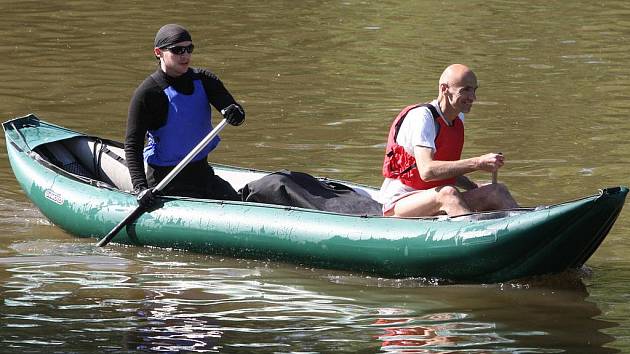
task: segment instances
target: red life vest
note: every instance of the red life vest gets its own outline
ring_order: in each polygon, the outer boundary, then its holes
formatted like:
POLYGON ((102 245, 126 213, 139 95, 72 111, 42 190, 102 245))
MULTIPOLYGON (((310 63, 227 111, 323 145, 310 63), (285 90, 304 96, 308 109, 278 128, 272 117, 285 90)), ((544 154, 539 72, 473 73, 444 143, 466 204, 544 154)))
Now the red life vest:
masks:
POLYGON ((415 189, 423 190, 445 185, 454 185, 456 179, 452 178, 427 182, 422 180, 413 155, 408 153, 403 147, 396 142, 396 138, 401 127, 402 123, 408 112, 417 107, 427 107, 431 112, 438 125, 438 130, 435 142, 436 149, 433 160, 448 161, 460 160, 464 142, 464 135, 463 122, 458 118, 455 119, 452 126, 447 125, 444 119, 440 119, 440 116, 436 109, 430 104, 416 104, 404 108, 398 115, 392 124, 389 132, 382 172, 384 177, 389 178, 398 179, 404 184, 415 189))

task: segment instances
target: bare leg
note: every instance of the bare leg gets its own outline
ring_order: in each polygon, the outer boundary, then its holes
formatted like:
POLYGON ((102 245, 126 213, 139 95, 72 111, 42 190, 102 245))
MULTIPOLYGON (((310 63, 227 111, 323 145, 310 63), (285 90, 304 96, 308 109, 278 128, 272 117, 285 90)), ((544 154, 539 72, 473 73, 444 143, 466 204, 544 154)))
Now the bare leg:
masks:
POLYGON ((518 208, 518 204, 514 199, 505 185, 501 183, 489 184, 463 192, 462 195, 464 199, 473 211, 483 211, 518 208))
POLYGON ((443 212, 449 215, 457 215, 469 213, 472 211, 464 199, 462 195, 455 187, 449 186, 444 186, 415 193, 405 197, 396 202, 392 214, 387 216, 411 217, 439 215, 443 212))

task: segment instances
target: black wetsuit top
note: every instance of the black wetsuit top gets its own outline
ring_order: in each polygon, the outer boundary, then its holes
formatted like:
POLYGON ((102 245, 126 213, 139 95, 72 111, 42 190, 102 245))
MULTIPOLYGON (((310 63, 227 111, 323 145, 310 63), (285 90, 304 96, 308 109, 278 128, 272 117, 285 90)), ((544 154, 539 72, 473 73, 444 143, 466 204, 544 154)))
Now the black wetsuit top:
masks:
MULTIPOLYGON (((155 73, 146 78, 135 91, 130 103, 128 117, 125 144, 125 154, 134 190, 139 190, 148 188, 147 176, 144 171, 143 152, 147 130, 155 130, 165 125, 168 114, 168 99, 163 90, 171 85, 177 91, 184 94, 192 94, 194 88, 193 79, 200 79, 208 97, 209 103, 219 111, 236 102, 220 80, 212 73, 202 69, 190 68, 187 73, 177 78, 168 77, 159 67, 155 73)), ((201 164, 207 164, 206 160, 202 159, 201 164)), ((195 168, 194 164, 190 164, 190 168, 195 168)), ((181 174, 186 175, 186 168, 181 174)))

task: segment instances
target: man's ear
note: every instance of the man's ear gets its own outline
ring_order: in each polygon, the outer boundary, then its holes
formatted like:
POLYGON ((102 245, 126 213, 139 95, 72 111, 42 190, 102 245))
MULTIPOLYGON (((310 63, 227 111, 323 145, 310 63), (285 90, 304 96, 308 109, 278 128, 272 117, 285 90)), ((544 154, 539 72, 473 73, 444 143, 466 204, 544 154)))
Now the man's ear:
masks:
POLYGON ((161 49, 156 47, 155 49, 154 47, 154 55, 159 58, 162 54, 162 50, 161 49))
POLYGON ((448 89, 448 84, 444 83, 440 83, 439 86, 440 93, 445 94, 447 93, 448 89))

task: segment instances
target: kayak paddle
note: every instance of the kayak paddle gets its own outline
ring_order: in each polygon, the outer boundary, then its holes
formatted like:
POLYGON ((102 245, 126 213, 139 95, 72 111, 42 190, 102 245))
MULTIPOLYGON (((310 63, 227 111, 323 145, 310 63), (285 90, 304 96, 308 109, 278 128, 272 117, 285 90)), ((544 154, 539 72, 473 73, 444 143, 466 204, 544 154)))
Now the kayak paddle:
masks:
MULTIPOLYGON (((189 162, 202 150, 207 146, 210 142, 227 124, 227 120, 223 119, 213 130, 190 151, 175 167, 165 178, 152 189, 152 193, 156 194, 165 188, 167 184, 171 182, 182 169, 186 167, 189 162)), ((147 208, 139 204, 129 215, 118 224, 106 235, 97 243, 97 247, 102 247, 108 244, 115 235, 124 227, 131 223, 143 213, 147 208)))

